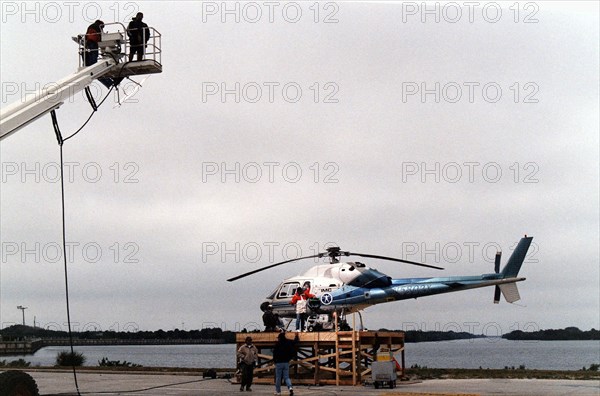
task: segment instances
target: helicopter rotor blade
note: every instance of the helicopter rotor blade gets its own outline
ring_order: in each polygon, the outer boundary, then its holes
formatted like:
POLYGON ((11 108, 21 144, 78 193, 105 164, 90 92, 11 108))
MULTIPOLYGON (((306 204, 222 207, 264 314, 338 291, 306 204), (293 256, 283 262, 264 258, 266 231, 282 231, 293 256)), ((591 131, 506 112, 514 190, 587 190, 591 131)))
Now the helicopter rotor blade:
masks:
POLYGON ((251 271, 234 277, 226 280, 229 282, 231 282, 245 277, 265 270, 281 265, 300 260, 312 258, 320 258, 324 257, 327 253, 318 253, 320 254, 296 258, 281 262, 270 265, 251 271))
POLYGON ((366 254, 358 253, 343 252, 345 256, 346 255, 351 255, 369 258, 380 259, 393 261, 414 265, 441 270, 445 269, 444 268, 427 264, 420 263, 406 260, 388 257, 375 255, 366 254))

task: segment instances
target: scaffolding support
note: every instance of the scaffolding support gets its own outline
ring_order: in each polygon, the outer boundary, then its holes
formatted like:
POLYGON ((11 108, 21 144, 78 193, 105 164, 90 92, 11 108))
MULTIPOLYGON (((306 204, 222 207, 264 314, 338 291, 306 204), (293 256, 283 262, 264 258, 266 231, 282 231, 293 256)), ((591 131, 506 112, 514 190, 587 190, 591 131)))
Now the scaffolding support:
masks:
MULTIPOLYGON (((290 377, 294 384, 319 385, 360 385, 366 380, 371 380, 371 365, 373 361, 397 359, 399 367, 396 374, 401 378, 404 374, 404 333, 389 331, 340 331, 330 332, 287 333, 287 337, 292 340, 296 333, 300 336, 297 345, 297 359, 290 361, 290 377)), ((274 384, 275 370, 272 351, 277 340, 278 332, 264 332, 262 333, 237 333, 236 337, 237 349, 244 344, 246 336, 251 336, 259 352, 259 358, 254 373, 254 382, 264 384, 274 384)))

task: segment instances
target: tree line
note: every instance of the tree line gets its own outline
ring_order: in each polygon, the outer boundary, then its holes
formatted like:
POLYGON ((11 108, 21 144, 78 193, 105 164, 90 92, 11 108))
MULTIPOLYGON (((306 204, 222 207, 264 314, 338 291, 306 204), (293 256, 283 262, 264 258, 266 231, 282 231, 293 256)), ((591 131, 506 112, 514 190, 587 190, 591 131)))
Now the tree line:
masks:
MULTIPOLYGON (((139 331, 135 332, 115 331, 110 330, 102 331, 73 332, 74 338, 96 340, 110 339, 129 340, 217 340, 224 343, 236 343, 236 333, 216 327, 193 330, 183 330, 177 329, 171 330, 139 331)), ((594 329, 583 331, 576 327, 568 327, 564 329, 551 329, 528 332, 516 330, 501 336, 508 340, 600 340, 600 331, 594 329)), ((7 341, 28 338, 68 338, 68 332, 21 325, 14 325, 0 330, 0 339, 7 341)), ((442 341, 486 337, 482 335, 475 335, 467 332, 410 330, 405 332, 405 342, 442 341)), ((390 331, 385 328, 378 331, 390 331)))
POLYGON ((519 329, 503 335, 502 338, 510 340, 546 340, 550 341, 561 340, 600 340, 600 331, 592 328, 590 331, 583 331, 576 327, 568 327, 564 329, 550 329, 531 332, 524 332, 519 329))
MULTIPOLYGON (((96 340, 110 339, 131 340, 166 340, 170 339, 185 340, 220 340, 225 343, 235 343, 235 332, 228 331, 224 331, 220 328, 205 328, 198 330, 189 330, 189 331, 177 329, 165 331, 161 329, 154 331, 144 331, 130 332, 106 330, 107 331, 95 331, 73 332, 73 338, 96 340)), ((21 325, 14 325, 0 330, 0 335, 3 340, 11 340, 23 338, 64 338, 68 337, 68 332, 21 325)))

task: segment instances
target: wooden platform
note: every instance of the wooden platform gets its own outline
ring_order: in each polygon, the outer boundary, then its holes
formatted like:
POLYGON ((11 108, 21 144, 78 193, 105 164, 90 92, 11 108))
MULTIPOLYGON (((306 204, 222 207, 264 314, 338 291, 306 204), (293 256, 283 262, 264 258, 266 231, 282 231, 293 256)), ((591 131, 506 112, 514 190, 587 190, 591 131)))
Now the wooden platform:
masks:
MULTIPOLYGON (((290 361, 290 377, 294 384, 331 385, 359 385, 365 380, 371 380, 371 363, 375 360, 389 360, 394 356, 400 365, 398 372, 399 377, 404 375, 404 332, 344 331, 337 332, 319 332, 299 333, 287 332, 287 338, 293 339, 295 334, 299 334, 298 351, 297 360, 290 361)), ((274 384, 274 365, 272 355, 272 350, 276 342, 278 333, 263 333, 236 333, 237 349, 244 344, 246 336, 252 337, 253 341, 259 352, 259 360, 254 371, 255 376, 254 383, 274 384)))

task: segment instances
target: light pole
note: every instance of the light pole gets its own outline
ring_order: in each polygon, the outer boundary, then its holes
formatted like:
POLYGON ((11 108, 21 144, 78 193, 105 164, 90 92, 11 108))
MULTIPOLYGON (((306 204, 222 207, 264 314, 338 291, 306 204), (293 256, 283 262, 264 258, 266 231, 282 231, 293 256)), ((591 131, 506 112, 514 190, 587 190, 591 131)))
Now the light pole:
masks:
POLYGON ((26 307, 19 305, 21 306, 17 306, 17 310, 18 309, 22 310, 23 326, 25 326, 25 309, 29 308, 27 307, 26 307))

